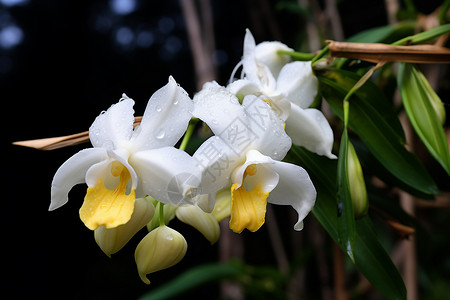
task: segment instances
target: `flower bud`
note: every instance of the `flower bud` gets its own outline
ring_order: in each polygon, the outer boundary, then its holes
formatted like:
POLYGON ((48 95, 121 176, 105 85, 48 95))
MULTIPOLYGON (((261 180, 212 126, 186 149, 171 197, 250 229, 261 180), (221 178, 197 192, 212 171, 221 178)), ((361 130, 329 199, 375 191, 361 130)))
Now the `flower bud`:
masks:
POLYGON ((193 205, 181 205, 176 211, 176 217, 181 221, 197 229, 207 239, 213 244, 217 241, 220 235, 220 228, 218 223, 214 217, 211 213, 207 213, 197 206, 193 205))
POLYGON ((231 192, 229 188, 225 188, 225 189, 219 191, 216 195, 214 208, 212 212, 212 214, 217 221, 218 222, 231 215, 231 192))
POLYGON ((153 230, 146 235, 137 246, 135 253, 135 259, 137 266, 139 275, 142 281, 147 284, 150 284, 150 280, 146 276, 147 274, 171 267, 176 264, 185 256, 187 249, 187 242, 181 234, 165 225, 163 225, 153 230))
POLYGON ((353 145, 349 141, 348 148, 348 154, 347 158, 348 168, 348 178, 350 186, 350 193, 353 205, 355 218, 359 218, 367 214, 368 208, 368 198, 364 178, 361 166, 353 145))
POLYGON ((442 101, 431 86, 426 78, 422 72, 418 72, 417 71, 418 79, 422 85, 435 112, 437 117, 442 125, 445 123, 446 115, 445 107, 444 106, 442 101))
POLYGON ((129 240, 152 219, 155 209, 149 197, 144 198, 139 198, 135 199, 134 210, 129 221, 126 223, 117 227, 108 229, 104 226, 98 227, 94 232, 94 236, 97 243, 104 253, 108 256, 117 252, 123 247, 124 247, 129 240))

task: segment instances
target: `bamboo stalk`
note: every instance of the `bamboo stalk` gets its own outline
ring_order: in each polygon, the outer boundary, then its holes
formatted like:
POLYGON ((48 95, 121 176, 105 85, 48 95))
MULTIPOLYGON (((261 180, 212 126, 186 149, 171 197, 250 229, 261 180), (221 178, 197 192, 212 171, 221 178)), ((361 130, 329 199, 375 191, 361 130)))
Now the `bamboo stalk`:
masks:
POLYGON ((377 43, 355 43, 330 41, 329 45, 330 55, 333 57, 341 57, 364 60, 372 63, 397 61, 413 63, 450 63, 450 49, 444 47, 433 45, 422 45, 400 46, 377 43))
MULTIPOLYGON (((47 138, 21 141, 13 142, 14 145, 22 146, 27 147, 34 148, 40 150, 52 150, 84 143, 89 141, 89 131, 85 131, 80 133, 64 136, 47 138)), ((141 123, 142 117, 138 115, 135 119, 133 126, 135 127, 141 123)))

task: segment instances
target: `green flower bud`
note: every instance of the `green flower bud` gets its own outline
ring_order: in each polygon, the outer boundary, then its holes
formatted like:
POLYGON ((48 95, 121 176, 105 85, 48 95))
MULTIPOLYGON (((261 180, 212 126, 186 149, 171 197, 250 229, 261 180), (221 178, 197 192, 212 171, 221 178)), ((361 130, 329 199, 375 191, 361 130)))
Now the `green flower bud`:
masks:
POLYGON ((197 206, 191 205, 181 205, 176 211, 176 217, 183 222, 195 228, 203 234, 205 238, 209 240, 213 245, 219 239, 220 233, 220 229, 219 225, 217 221, 211 213, 207 213, 205 212, 197 206))
POLYGON ((350 186, 350 192, 354 210, 354 214, 356 218, 362 217, 367 214, 368 208, 368 198, 364 178, 361 166, 353 145, 349 141, 348 148, 348 154, 347 158, 348 168, 348 178, 350 186))
POLYGON ((216 193, 215 204, 212 214, 217 221, 218 222, 231 215, 231 192, 229 188, 226 188, 216 193))
POLYGON ((135 253, 135 259, 137 266, 139 275, 142 281, 147 284, 150 284, 150 280, 145 275, 164 269, 168 268, 176 264, 185 256, 187 249, 187 242, 181 234, 165 225, 163 225, 153 230, 146 235, 137 246, 135 253))
POLYGON ((417 72, 418 78, 421 82, 424 89, 427 94, 429 100, 435 112, 437 117, 442 125, 445 123, 446 115, 445 108, 442 101, 431 86, 426 78, 423 74, 422 72, 417 72))
POLYGON ((104 226, 98 227, 94 232, 95 239, 98 245, 106 255, 110 257, 113 254, 117 252, 126 245, 129 240, 152 219, 155 209, 149 197, 144 198, 139 198, 135 199, 134 210, 130 219, 127 223, 116 227, 108 229, 104 226))

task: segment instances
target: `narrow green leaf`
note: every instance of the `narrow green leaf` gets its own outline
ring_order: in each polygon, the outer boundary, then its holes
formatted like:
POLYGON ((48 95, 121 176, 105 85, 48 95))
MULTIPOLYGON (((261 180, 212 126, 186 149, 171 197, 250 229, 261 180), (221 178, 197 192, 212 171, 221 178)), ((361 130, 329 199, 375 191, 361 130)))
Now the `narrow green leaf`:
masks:
POLYGON ((349 178, 348 173, 348 152, 349 142, 347 129, 348 113, 349 107, 348 102, 344 102, 344 119, 345 127, 341 138, 340 149, 338 158, 337 177, 338 195, 337 199, 338 211, 338 233, 340 246, 344 249, 351 260, 355 262, 353 251, 353 247, 355 238, 355 223, 352 199, 351 199, 349 178))
MULTIPOLYGON (((359 101, 363 101, 363 104, 370 107, 372 111, 376 112, 378 117, 382 118, 388 124, 398 137, 396 138, 402 143, 406 142, 403 128, 391 103, 386 97, 385 95, 372 81, 368 80, 360 88, 356 90, 355 95, 359 101)), ((320 80, 322 77, 330 87, 339 90, 341 94, 346 95, 355 85, 360 79, 360 75, 344 70, 330 70, 326 71, 320 71, 316 72, 320 80)), ((343 98, 342 96, 341 103, 343 98)))
POLYGON ((401 275, 384 248, 378 240, 376 233, 373 229, 373 225, 369 216, 367 214, 366 216, 356 221, 357 237, 355 241, 354 253, 357 267, 372 284, 389 299, 406 299, 406 289, 401 275))
POLYGON ((345 41, 349 42, 372 43, 391 43, 405 36, 413 34, 416 26, 415 22, 404 22, 396 25, 390 25, 373 28, 360 32, 352 36, 345 41))
POLYGON ((445 34, 450 33, 450 24, 447 24, 434 28, 430 30, 419 33, 412 36, 406 37, 392 44, 395 45, 401 45, 407 43, 412 44, 416 44, 426 42, 426 41, 434 39, 440 36, 445 34))
MULTIPOLYGON (((438 188, 426 170, 414 154, 406 150, 398 131, 393 125, 392 117, 384 117, 393 114, 393 109, 386 109, 379 104, 374 104, 382 100, 374 94, 364 92, 366 85, 374 85, 369 80, 350 98, 351 108, 349 118, 349 128, 356 133, 374 156, 389 172, 403 182, 426 194, 437 194, 438 188)), ((329 104, 333 111, 342 119, 343 117, 342 100, 349 90, 348 86, 352 86, 357 82, 357 78, 339 70, 335 70, 331 72, 325 72, 317 74, 320 84, 320 91, 329 104)))
MULTIPOLYGON (((370 221, 370 217, 367 215, 361 219, 355 221, 356 232, 353 250, 356 266, 365 277, 382 293, 389 299, 406 299, 406 289, 401 276, 388 254, 379 241, 370 221)), ((338 223, 338 217, 336 205, 336 191, 337 193, 336 178, 337 162, 314 154, 300 147, 294 145, 291 149, 288 157, 294 157, 298 164, 304 167, 310 175, 316 187, 318 193, 315 207, 312 212, 314 216, 333 239, 341 248, 345 252, 347 252, 339 242, 338 223)))
POLYGON ((219 263, 211 263, 209 264, 204 264, 188 270, 167 283, 145 294, 138 299, 141 300, 145 300, 168 299, 176 296, 181 297, 182 294, 199 286, 223 279, 237 277, 242 271, 242 266, 235 263, 229 263, 225 264, 219 263))
POLYGON ((439 163, 450 176, 450 155, 448 149, 448 145, 446 137, 438 116, 434 108, 430 97, 437 97, 436 93, 430 94, 427 84, 422 80, 426 80, 416 68, 410 64, 401 63, 399 66, 398 79, 399 87, 401 91, 403 104, 406 112, 413 127, 420 138, 430 153, 439 163))

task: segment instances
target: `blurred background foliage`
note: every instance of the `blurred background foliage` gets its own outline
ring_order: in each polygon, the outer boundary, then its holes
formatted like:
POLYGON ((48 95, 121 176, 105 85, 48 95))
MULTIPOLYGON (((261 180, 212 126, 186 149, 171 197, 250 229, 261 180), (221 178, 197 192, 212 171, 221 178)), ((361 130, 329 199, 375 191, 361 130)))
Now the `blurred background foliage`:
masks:
MULTIPOLYGON (((4 254, 2 289, 6 299, 42 296, 48 298, 83 299, 149 299, 154 296, 195 297, 214 299, 335 299, 341 297, 355 299, 384 299, 382 295, 369 284, 336 246, 312 215, 307 218, 302 233, 291 230, 295 217, 288 207, 269 207, 267 224, 255 233, 244 232, 238 236, 222 226, 222 239, 212 246, 195 230, 175 221, 170 225, 185 236, 188 243, 188 254, 178 265, 151 275, 152 285, 146 286, 139 280, 134 261, 134 248, 144 233, 136 235, 126 247, 109 259, 96 245, 92 235, 78 219, 78 209, 85 192, 84 185, 72 189, 69 203, 55 212, 48 212, 51 179, 59 165, 84 145, 43 152, 10 146, 13 141, 70 134, 86 130, 97 115, 119 99, 123 92, 136 100, 136 115, 142 114, 149 96, 166 82, 170 74, 192 97, 199 85, 183 10, 184 1, 112 0, 108 1, 0 0, 0 90, 4 105, 3 129, 6 134, 6 193, 3 197, 1 212, 4 254)), ((250 28, 257 41, 278 40, 301 52, 313 52, 323 47, 325 39, 344 40, 358 34, 359 38, 370 36, 369 29, 385 25, 404 27, 401 36, 386 36, 384 42, 388 43, 413 33, 420 26, 425 27, 438 18, 438 8, 450 1, 330 0, 274 0, 216 1, 195 1, 197 11, 204 17, 205 2, 211 14, 210 24, 202 24, 213 32, 211 57, 214 79, 225 85, 232 70, 241 57, 245 28, 250 28)), ((450 295, 450 235, 448 228, 450 206, 448 177, 439 165, 427 155, 423 145, 415 138, 414 149, 443 193, 433 202, 415 199, 414 220, 402 210, 390 207, 386 209, 404 224, 413 224, 417 232, 410 237, 392 227, 377 210, 378 197, 387 197, 372 192, 370 214, 378 237, 405 278, 411 273, 416 291, 410 299, 442 299, 450 295), (404 257, 414 253, 413 264, 404 257)), ((426 66, 423 70, 448 111, 450 88, 447 66, 426 66)), ((374 80, 390 100, 395 98, 395 78, 387 68, 374 80)), ((365 170, 372 171, 372 157, 352 138, 365 170)), ((399 203, 398 194, 387 191, 394 202, 399 203)))

